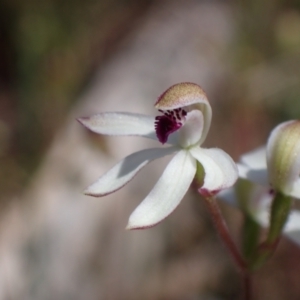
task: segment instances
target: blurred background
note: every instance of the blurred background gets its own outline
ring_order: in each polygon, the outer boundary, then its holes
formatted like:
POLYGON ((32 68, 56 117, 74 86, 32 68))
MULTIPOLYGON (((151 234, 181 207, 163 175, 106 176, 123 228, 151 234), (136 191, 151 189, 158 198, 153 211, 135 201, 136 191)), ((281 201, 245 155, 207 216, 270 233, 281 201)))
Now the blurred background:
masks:
MULTIPOLYGON (((103 111, 128 111, 156 115, 153 105, 157 97, 172 84, 188 80, 200 84, 207 93, 213 109, 213 121, 205 146, 223 148, 237 161, 241 154, 265 143, 271 129, 281 121, 300 118, 300 3, 296 0, 232 1, 160 0, 75 0, 71 1, 47 0, 1 0, 0 5, 0 261, 0 299, 92 299, 192 299, 238 299, 241 287, 238 275, 226 251, 216 235, 204 203, 192 188, 175 212, 160 225, 146 231, 130 232, 124 230, 129 214, 147 194, 157 180, 169 158, 151 164, 125 188, 112 195, 99 199, 83 196, 81 191, 124 156, 155 143, 135 138, 106 138, 97 136, 85 130, 74 119, 103 111)), ((254 299, 300 299, 299 275, 300 261, 300 248, 284 237, 275 255, 254 277, 254 299)), ((242 217, 238 210, 220 203, 235 239, 239 243, 242 217)))

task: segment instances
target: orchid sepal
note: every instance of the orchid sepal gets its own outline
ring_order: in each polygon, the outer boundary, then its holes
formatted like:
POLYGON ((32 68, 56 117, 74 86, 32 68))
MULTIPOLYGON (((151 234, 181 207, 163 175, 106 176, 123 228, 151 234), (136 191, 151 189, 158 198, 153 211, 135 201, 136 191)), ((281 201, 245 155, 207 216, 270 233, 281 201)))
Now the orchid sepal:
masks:
POLYGON ((140 170, 150 162, 154 160, 173 153, 178 149, 174 147, 169 147, 167 148, 152 148, 139 151, 132 154, 126 157, 98 179, 98 180, 87 188, 84 192, 84 194, 89 196, 100 197, 108 195, 118 190, 124 186, 132 180, 137 174, 140 170))
POLYGON ((117 136, 141 136, 152 139, 157 139, 154 128, 154 117, 149 116, 141 114, 128 113, 124 112, 104 112, 106 113, 101 113, 87 117, 82 117, 77 119, 80 123, 90 130, 98 134, 104 135, 117 136))

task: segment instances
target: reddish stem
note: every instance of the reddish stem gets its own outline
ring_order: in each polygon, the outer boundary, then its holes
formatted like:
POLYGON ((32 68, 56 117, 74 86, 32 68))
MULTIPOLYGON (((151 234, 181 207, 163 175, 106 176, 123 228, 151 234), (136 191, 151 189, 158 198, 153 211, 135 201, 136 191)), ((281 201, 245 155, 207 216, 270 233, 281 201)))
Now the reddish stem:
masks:
POLYGON ((246 261, 244 259, 240 253, 229 232, 228 227, 218 206, 216 200, 212 197, 205 197, 205 201, 210 212, 215 226, 220 237, 223 242, 230 253, 236 266, 241 274, 243 282, 244 294, 244 300, 251 300, 251 280, 246 261))

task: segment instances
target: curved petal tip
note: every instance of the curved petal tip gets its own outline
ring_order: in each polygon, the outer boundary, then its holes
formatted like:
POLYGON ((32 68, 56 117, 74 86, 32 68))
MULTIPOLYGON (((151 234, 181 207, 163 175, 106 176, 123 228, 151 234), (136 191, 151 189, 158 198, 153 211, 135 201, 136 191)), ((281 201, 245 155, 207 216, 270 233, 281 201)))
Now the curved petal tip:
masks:
POLYGON ((227 153, 220 149, 215 148, 207 149, 200 148, 194 147, 190 151, 197 161, 201 164, 204 169, 205 174, 204 179, 204 183, 202 187, 198 190, 200 194, 206 197, 210 197, 215 195, 222 190, 233 186, 236 181, 238 177, 238 172, 237 167, 233 160, 227 153))

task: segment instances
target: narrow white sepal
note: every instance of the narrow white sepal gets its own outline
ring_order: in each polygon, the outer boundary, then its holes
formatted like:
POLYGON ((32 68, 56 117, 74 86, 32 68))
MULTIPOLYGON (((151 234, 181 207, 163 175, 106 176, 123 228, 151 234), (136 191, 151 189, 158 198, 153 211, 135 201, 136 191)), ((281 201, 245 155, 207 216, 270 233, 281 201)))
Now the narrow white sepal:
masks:
POLYGON ((131 215, 126 229, 142 229, 151 227, 162 221, 164 219, 177 207, 187 191, 196 173, 196 161, 191 156, 187 150, 180 150, 174 157, 167 166, 161 177, 148 195, 134 211, 131 215))
POLYGON ((102 176, 93 184, 87 188, 84 192, 84 194, 93 196, 98 197, 104 196, 113 192, 121 188, 130 181, 131 181, 136 174, 147 164, 151 161, 158 158, 171 154, 177 150, 175 147, 169 147, 167 148, 156 148, 146 149, 132 154, 126 157, 106 173, 102 176))
POLYGON ((201 163, 204 169, 205 173, 204 182, 203 186, 198 191, 204 195, 209 194, 215 194, 223 189, 230 187, 235 183, 238 177, 238 173, 236 165, 232 159, 227 153, 220 149, 215 148, 209 149, 205 149, 198 147, 194 147, 190 149, 190 152, 195 159, 201 163))
POLYGON ((86 127, 92 131, 96 133, 106 135, 125 136, 132 135, 137 136, 141 136, 157 140, 157 139, 154 127, 154 117, 149 116, 140 114, 127 113, 121 112, 107 112, 94 115, 90 117, 79 118, 78 121, 86 127))

